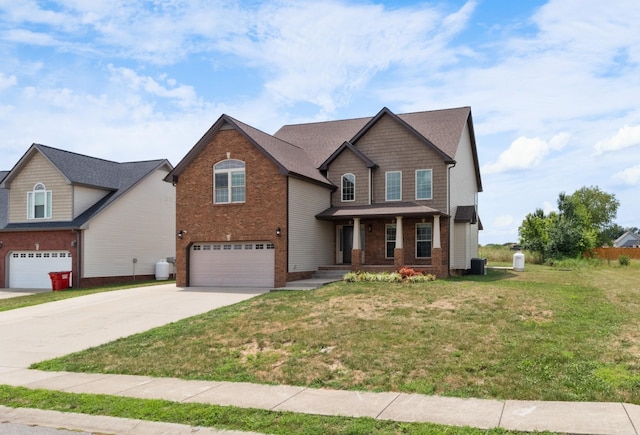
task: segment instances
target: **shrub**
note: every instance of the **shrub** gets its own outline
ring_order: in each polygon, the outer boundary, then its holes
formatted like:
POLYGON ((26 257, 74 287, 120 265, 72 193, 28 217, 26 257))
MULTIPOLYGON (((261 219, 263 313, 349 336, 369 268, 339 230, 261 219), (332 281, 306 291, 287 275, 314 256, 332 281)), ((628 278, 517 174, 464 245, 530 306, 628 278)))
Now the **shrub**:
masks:
POLYGON ((619 255, 618 261, 621 266, 626 266, 630 265, 630 257, 627 255, 621 255, 620 257, 619 255))
POLYGON ((398 272, 402 277, 404 279, 410 277, 422 275, 423 274, 411 268, 405 266, 405 267, 400 268, 398 272))
POLYGON ((350 272, 344 275, 343 280, 347 282, 385 282, 389 283, 412 282, 423 282, 434 281, 436 277, 430 274, 426 274, 426 275, 409 268, 402 268, 399 272, 385 272, 375 273, 358 271, 360 272, 350 272))

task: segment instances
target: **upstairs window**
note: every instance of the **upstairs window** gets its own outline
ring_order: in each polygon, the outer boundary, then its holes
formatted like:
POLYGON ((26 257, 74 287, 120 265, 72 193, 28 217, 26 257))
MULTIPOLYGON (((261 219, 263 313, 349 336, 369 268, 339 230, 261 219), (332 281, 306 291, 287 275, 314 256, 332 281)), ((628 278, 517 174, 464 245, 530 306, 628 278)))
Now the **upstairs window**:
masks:
POLYGON ((386 201, 398 201, 402 200, 402 175, 401 171, 394 171, 392 172, 386 172, 386 201))
POLYGON ((350 173, 346 173, 348 174, 343 175, 341 185, 342 191, 342 195, 341 197, 343 202, 355 201, 355 175, 350 173))
POLYGON ((416 170, 416 200, 432 200, 432 169, 425 169, 423 170, 416 170))
POLYGON ((241 203, 245 202, 245 163, 238 160, 225 160, 214 165, 214 203, 218 204, 235 203, 241 203))
POLYGON ((31 192, 27 192, 27 219, 44 219, 51 218, 52 212, 52 192, 47 190, 44 184, 40 183, 37 183, 31 192))

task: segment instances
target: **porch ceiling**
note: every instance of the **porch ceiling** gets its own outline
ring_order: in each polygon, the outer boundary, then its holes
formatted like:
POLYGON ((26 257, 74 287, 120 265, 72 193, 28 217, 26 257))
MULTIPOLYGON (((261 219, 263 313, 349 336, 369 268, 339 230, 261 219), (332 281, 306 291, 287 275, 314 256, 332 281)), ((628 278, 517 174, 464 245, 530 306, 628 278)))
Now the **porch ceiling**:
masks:
POLYGON ((421 217, 438 215, 448 217, 448 215, 436 209, 420 204, 413 202, 396 202, 390 203, 355 206, 331 207, 316 215, 316 219, 333 221, 338 220, 351 219, 355 217, 364 218, 393 218, 397 216, 410 217, 421 217))

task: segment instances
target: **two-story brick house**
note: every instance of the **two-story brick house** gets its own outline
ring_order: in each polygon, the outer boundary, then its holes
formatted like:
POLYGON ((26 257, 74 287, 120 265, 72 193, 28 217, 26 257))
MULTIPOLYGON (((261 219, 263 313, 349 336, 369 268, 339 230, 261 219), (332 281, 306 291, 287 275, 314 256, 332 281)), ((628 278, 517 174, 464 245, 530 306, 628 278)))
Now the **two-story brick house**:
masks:
POLYGON ((11 170, 0 172, 0 288, 51 288, 49 272, 72 271, 73 287, 78 287, 153 278, 155 274, 155 265, 161 259, 175 256, 175 189, 163 181, 173 166, 166 160, 119 163, 96 158, 38 144, 33 144, 11 170))
POLYGON ((283 286, 286 282, 311 276, 318 268, 329 266, 353 269, 392 270, 406 265, 440 276, 470 268, 471 258, 478 255, 478 235, 481 225, 477 215, 478 195, 482 188, 470 107, 396 115, 385 107, 374 117, 284 126, 272 136, 226 115, 221 116, 165 179, 176 186, 177 264, 177 284, 183 286, 283 286))

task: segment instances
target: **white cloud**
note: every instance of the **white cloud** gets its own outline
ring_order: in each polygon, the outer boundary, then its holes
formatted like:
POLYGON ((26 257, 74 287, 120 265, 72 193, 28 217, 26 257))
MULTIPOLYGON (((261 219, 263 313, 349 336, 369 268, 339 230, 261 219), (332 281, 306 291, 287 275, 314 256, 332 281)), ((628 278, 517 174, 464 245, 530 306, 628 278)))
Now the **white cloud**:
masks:
POLYGON ((614 179, 622 182, 626 184, 634 186, 636 185, 640 185, 640 164, 630 167, 618 172, 614 175, 614 179))
POLYGON ((193 87, 186 85, 178 85, 176 80, 172 79, 167 79, 166 75, 160 78, 165 81, 168 87, 164 86, 157 81, 150 77, 138 75, 134 70, 128 68, 116 67, 109 65, 108 67, 112 80, 122 83, 132 89, 137 91, 141 90, 151 95, 170 99, 177 100, 182 107, 190 107, 201 104, 200 103, 193 87))
POLYGON ((638 145, 640 145, 640 125, 633 126, 625 125, 624 127, 620 128, 616 134, 611 137, 599 142, 595 145, 596 153, 601 154, 608 151, 615 151, 638 145))
POLYGON ((538 138, 534 138, 520 137, 514 141, 508 149, 501 153, 496 162, 485 165, 482 169, 484 173, 489 174, 513 170, 528 169, 538 166, 549 153, 560 150, 568 143, 570 136, 568 133, 560 133, 552 137, 549 141, 538 138))
POLYGON ((0 72, 0 91, 2 91, 9 88, 14 86, 17 84, 17 80, 15 76, 16 75, 6 76, 0 72))
POLYGON ((513 216, 509 215, 498 215, 493 221, 493 226, 498 229, 508 228, 512 226, 514 222, 514 220, 513 216))

